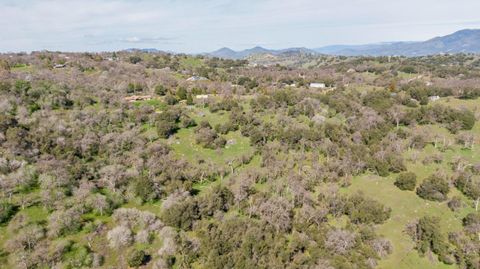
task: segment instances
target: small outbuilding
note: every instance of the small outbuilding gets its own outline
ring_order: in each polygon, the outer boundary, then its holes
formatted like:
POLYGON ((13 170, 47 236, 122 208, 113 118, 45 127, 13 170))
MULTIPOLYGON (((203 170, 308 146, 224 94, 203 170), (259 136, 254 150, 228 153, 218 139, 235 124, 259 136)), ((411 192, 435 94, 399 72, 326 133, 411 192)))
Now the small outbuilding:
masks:
POLYGON ((326 86, 325 83, 310 83, 310 88, 318 88, 322 89, 327 87, 326 86))
POLYGON ((149 95, 140 96, 136 95, 132 95, 134 96, 129 96, 124 98, 124 100, 129 101, 127 102, 143 101, 150 100, 153 98, 149 95))
POLYGON ((66 66, 66 64, 55 64, 53 67, 54 69, 65 68, 66 66))
POLYGON ((189 78, 186 81, 192 82, 197 81, 203 81, 208 80, 207 78, 199 76, 193 76, 189 78))
POLYGON ((203 94, 205 95, 196 95, 195 98, 198 99, 208 99, 209 97, 209 95, 207 94, 203 94))

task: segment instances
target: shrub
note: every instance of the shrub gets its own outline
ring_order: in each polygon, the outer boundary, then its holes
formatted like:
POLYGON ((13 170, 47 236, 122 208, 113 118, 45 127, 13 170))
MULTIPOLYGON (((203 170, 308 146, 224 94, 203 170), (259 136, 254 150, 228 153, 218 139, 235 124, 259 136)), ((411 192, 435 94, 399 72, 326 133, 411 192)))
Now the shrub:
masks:
POLYGON ((463 226, 474 226, 478 227, 479 228, 476 228, 480 230, 480 213, 476 212, 474 213, 469 213, 463 220, 463 226))
POLYGON ((129 60, 130 63, 135 64, 136 64, 142 61, 142 59, 138 56, 130 56, 128 60, 129 60))
POLYGON ((167 120, 162 120, 158 122, 157 122, 156 126, 158 134, 161 138, 168 138, 168 137, 176 132, 178 128, 176 124, 177 123, 166 121, 167 120))
POLYGON ((65 254, 64 257, 65 262, 66 266, 64 268, 68 269, 81 268, 90 268, 93 262, 93 254, 90 250, 90 249, 85 246, 81 245, 74 245, 71 250, 71 251, 65 254))
POLYGON ((7 222, 13 215, 15 212, 15 208, 12 204, 8 203, 4 202, 6 203, 0 203, 0 224, 7 222))
POLYGON ((133 186, 133 190, 134 194, 144 202, 148 201, 152 201, 156 199, 157 197, 157 193, 155 189, 154 183, 152 181, 145 177, 141 177, 136 180, 132 182, 133 186))
POLYGON ((178 101, 176 97, 170 94, 166 94, 165 98, 165 102, 169 105, 174 105, 178 103, 178 101))
POLYGON ((204 121, 200 123, 200 124, 196 129, 196 133, 195 138, 196 142, 206 148, 215 149, 224 147, 226 143, 226 140, 222 137, 217 134, 215 130, 211 127, 209 123, 205 121, 204 121))
POLYGON ((155 88, 155 94, 162 96, 163 96, 167 93, 167 89, 162 85, 157 85, 155 88))
POLYGON ((407 190, 412 191, 415 189, 416 185, 416 175, 412 172, 403 172, 405 173, 401 173, 397 178, 394 184, 400 189, 403 190, 407 190))
POLYGON ((188 199, 177 203, 164 210, 162 213, 162 219, 167 225, 177 227, 182 229, 187 230, 191 229, 193 222, 199 218, 199 210, 197 202, 193 199, 188 199))
POLYGON ((414 66, 405 66, 401 68, 400 67, 400 71, 405 73, 412 74, 417 73, 417 72, 414 66))
POLYGON ((439 260, 445 263, 449 264, 453 263, 450 253, 448 244, 446 240, 440 230, 440 222, 439 218, 435 217, 425 216, 418 221, 416 232, 417 250, 422 254, 426 254, 429 250, 438 255, 439 260))
POLYGON ((450 210, 455 211, 459 209, 463 206, 463 203, 460 197, 456 196, 454 196, 447 204, 450 209, 450 210))
POLYGON ((129 266, 132 267, 136 268, 141 266, 146 262, 147 258, 147 257, 146 253, 142 250, 138 250, 134 249, 136 250, 131 251, 129 255, 128 254, 128 259, 127 261, 129 266))
POLYGON ((391 213, 391 209, 372 199, 367 198, 360 194, 356 194, 349 198, 349 202, 347 208, 347 214, 354 223, 371 223, 380 224, 389 219, 391 213))
POLYGON ((428 200, 437 201, 442 201, 446 200, 449 190, 449 186, 448 182, 444 178, 433 175, 423 181, 421 185, 417 189, 416 194, 424 199, 428 200))
POLYGON ((187 95, 188 93, 186 89, 186 88, 183 87, 179 87, 177 90, 176 94, 179 99, 181 100, 185 100, 187 99, 187 95))

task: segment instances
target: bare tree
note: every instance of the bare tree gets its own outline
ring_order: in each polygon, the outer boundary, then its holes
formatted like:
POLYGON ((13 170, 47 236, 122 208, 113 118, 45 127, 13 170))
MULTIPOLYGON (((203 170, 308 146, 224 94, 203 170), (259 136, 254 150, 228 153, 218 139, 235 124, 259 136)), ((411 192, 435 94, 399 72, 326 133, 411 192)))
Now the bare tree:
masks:
POLYGON ((115 248, 117 249, 128 246, 132 243, 133 238, 132 231, 128 228, 124 226, 117 226, 111 230, 107 233, 107 239, 109 240, 109 244, 111 248, 115 248))
POLYGON ((355 242, 355 234, 351 232, 344 230, 332 230, 328 232, 327 237, 325 244, 327 248, 334 252, 342 254, 348 253, 347 252, 354 246, 355 242))

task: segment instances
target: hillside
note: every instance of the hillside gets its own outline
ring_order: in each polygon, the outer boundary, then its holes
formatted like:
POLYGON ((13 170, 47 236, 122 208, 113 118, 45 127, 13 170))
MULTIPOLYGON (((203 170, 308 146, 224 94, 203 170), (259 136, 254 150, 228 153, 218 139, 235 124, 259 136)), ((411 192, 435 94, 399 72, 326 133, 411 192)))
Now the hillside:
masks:
MULTIPOLYGON (((318 61, 307 66, 255 65, 248 61, 134 50, 98 53, 41 52, 0 54, 0 268, 17 269, 131 268, 146 269, 228 268, 251 269, 287 268, 310 269, 478 269, 480 256, 480 56, 462 54, 409 58, 319 56, 318 61)), ((256 54, 249 56, 299 61, 298 52, 284 51, 281 55, 256 54)))
POLYGON ((396 42, 385 44, 362 45, 354 46, 343 45, 335 46, 330 46, 316 49, 314 50, 320 53, 350 56, 366 55, 379 56, 397 55, 408 56, 419 56, 450 53, 480 53, 480 30, 462 30, 446 36, 432 38, 432 39, 422 42, 396 42))
POLYGON ((289 57, 293 54, 298 55, 310 55, 312 58, 324 55, 361 56, 361 55, 370 56, 406 56, 410 57, 452 53, 480 53, 480 30, 473 30, 465 29, 446 36, 436 37, 426 41, 420 42, 386 42, 377 44, 355 45, 332 45, 314 49, 302 48, 292 48, 275 50, 257 47, 240 51, 235 51, 229 48, 222 48, 216 51, 204 55, 228 59, 235 59, 260 58, 264 55, 277 56, 273 58, 289 57))
POLYGON ((314 51, 306 48, 291 48, 276 50, 268 49, 258 46, 253 48, 240 51, 235 51, 231 49, 227 48, 222 48, 216 51, 205 54, 211 57, 216 57, 228 59, 246 59, 246 58, 258 55, 265 55, 263 54, 278 56, 292 54, 311 54, 313 55, 318 54, 314 51))

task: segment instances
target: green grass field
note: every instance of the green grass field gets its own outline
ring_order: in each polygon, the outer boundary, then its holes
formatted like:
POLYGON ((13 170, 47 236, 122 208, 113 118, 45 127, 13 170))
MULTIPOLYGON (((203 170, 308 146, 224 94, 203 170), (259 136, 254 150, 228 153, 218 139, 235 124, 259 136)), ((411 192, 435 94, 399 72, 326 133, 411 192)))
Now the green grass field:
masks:
MULTIPOLYGON (((449 232, 462 230, 462 219, 469 213, 474 211, 473 204, 457 190, 453 186, 450 190, 449 197, 458 196, 464 201, 465 207, 457 212, 451 211, 447 206, 447 201, 439 203, 422 199, 413 191, 402 191, 395 186, 394 182, 397 175, 393 174, 385 178, 368 174, 354 178, 351 185, 342 191, 353 193, 360 191, 370 197, 379 201, 392 209, 391 218, 383 224, 378 226, 378 232, 390 240, 393 246, 393 253, 385 259, 380 261, 378 268, 387 269, 393 268, 397 269, 418 268, 426 269, 449 268, 458 268, 454 265, 450 266, 438 261, 436 257, 421 257, 416 250, 413 240, 404 232, 407 224, 412 221, 426 215, 439 217, 441 221, 441 228, 446 237, 449 232)), ((418 153, 418 159, 415 163, 407 161, 407 170, 414 172, 417 176, 417 186, 427 177, 439 170, 452 174, 450 163, 456 156, 461 156, 474 163, 480 161, 480 151, 476 148, 469 150, 462 149, 460 145, 454 145, 451 149, 441 152, 432 145, 429 145, 418 153), (434 163, 426 165, 422 164, 423 158, 433 154, 442 154, 443 162, 439 164, 434 163)), ((446 129, 435 125, 421 127, 432 133, 447 137, 447 139, 453 139, 454 135, 450 134, 446 129)), ((479 139, 480 127, 478 123, 471 132, 479 139)), ((405 153, 406 160, 416 150, 410 150, 405 153)))

